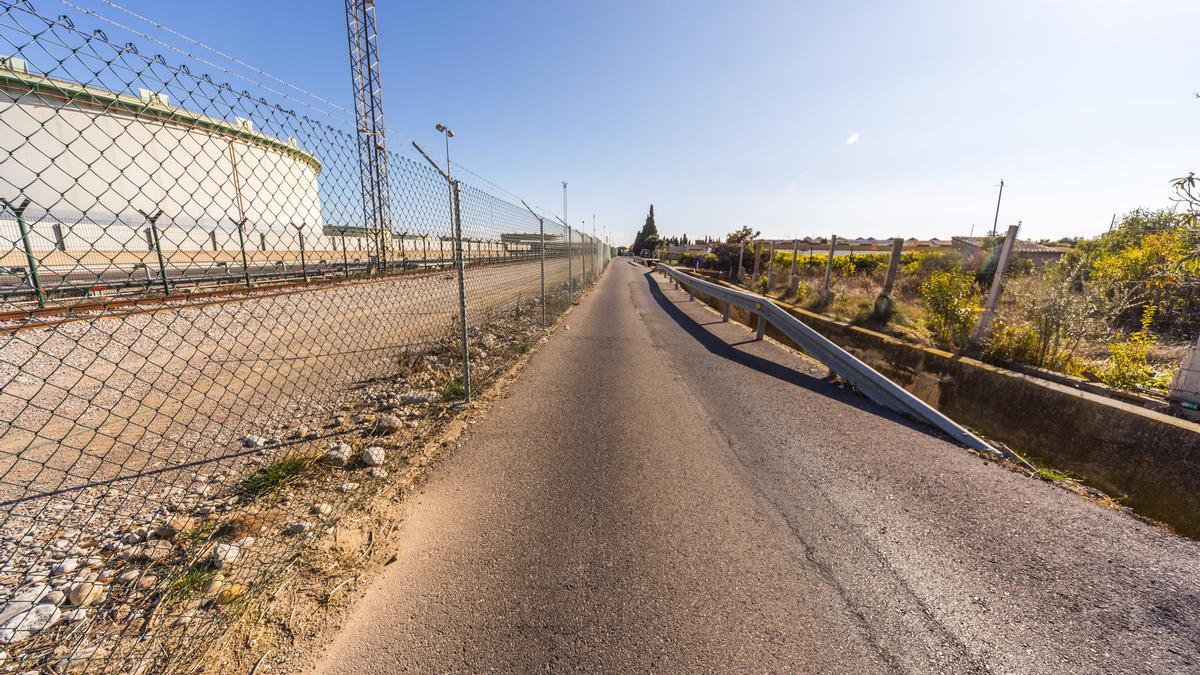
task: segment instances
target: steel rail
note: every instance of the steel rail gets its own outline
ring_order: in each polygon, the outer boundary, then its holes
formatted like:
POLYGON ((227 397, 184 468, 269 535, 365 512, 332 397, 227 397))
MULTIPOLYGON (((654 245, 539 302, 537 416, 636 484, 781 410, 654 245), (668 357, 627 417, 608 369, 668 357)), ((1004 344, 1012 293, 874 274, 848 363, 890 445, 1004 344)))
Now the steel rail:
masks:
POLYGON ((768 323, 852 385, 875 403, 931 425, 950 436, 953 440, 972 449, 990 452, 994 450, 992 446, 828 339, 767 297, 744 291, 736 290, 697 278, 659 262, 655 268, 687 291, 693 300, 698 290, 725 304, 723 314, 727 320, 730 306, 740 307, 759 317, 757 330, 760 339, 768 323))

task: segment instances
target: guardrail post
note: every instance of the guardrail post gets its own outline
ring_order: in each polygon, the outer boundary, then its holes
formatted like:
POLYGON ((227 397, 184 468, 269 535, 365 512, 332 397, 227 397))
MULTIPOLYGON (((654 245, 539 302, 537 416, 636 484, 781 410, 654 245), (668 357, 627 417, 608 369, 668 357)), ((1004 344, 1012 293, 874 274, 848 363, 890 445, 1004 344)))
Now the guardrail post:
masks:
POLYGON ((465 264, 463 256, 460 199, 460 182, 454 179, 453 184, 454 210, 454 236, 456 255, 458 263, 457 268, 460 324, 461 355, 463 367, 464 403, 471 403, 471 386, 469 352, 466 310, 465 281, 465 264))
POLYGON ((248 220, 244 218, 237 222, 238 235, 243 269, 244 282, 248 290, 251 289, 252 285, 248 266, 248 262, 245 244, 245 225, 248 220))
POLYGON ((151 237, 151 241, 156 255, 165 297, 171 295, 171 290, 164 259, 160 235, 156 223, 163 213, 162 209, 157 209, 153 215, 151 215, 139 209, 139 213, 141 213, 150 225, 151 237))
POLYGON ((745 241, 743 240, 739 242, 739 248, 736 272, 734 279, 738 284, 742 283, 744 274, 743 273, 743 263, 745 248, 745 241))
POLYGON ((894 310, 894 302, 891 296, 892 291, 898 271, 899 262, 901 257, 904 240, 900 238, 893 238, 891 253, 883 287, 875 302, 874 313, 875 318, 880 319, 890 318, 894 310))
POLYGON ((759 341, 763 340, 767 321, 765 315, 762 311, 763 307, 762 303, 756 303, 756 309, 758 313, 756 331, 756 336, 755 340, 759 341))
POLYGON ((730 313, 731 303, 727 302, 724 302, 722 312, 722 322, 728 322, 730 317, 730 313))
POLYGON ((990 326, 1003 286, 1003 279, 1009 260, 1012 249, 1016 240, 1020 225, 1009 226, 996 267, 991 287, 984 310, 977 323, 972 334, 970 342, 974 344, 985 338, 990 330, 990 326))
POLYGON ((47 299, 43 290, 38 272, 37 260, 34 256, 30 240, 30 231, 23 215, 32 200, 25 198, 19 206, 15 206, 8 200, 0 200, 6 209, 13 211, 17 221, 28 265, 30 281, 34 291, 39 308, 45 308, 47 299))
POLYGON ((831 282, 832 267, 832 263, 837 243, 837 235, 835 234, 830 237, 830 244, 824 274, 822 289, 820 293, 820 297, 822 304, 828 304, 832 302, 833 296, 830 286, 831 282))

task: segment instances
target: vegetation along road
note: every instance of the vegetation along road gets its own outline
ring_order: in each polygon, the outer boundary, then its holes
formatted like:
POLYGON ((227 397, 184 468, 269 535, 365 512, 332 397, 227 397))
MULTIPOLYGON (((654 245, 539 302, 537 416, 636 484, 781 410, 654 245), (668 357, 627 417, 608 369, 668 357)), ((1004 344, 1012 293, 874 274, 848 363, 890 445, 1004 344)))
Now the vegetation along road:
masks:
POLYGON ((834 384, 821 366, 728 322, 634 265, 618 260, 560 333, 538 352, 515 384, 415 500, 399 538, 399 554, 331 644, 318 671, 356 674, 414 670, 795 671, 818 672, 1182 672, 1200 669, 1200 545, 980 458, 834 384))

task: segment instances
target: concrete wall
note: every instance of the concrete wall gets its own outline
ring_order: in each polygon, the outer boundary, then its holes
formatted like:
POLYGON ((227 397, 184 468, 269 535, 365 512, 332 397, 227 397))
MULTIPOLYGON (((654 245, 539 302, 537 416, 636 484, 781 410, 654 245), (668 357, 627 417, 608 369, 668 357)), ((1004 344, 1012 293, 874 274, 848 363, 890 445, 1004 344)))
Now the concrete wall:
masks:
MULTIPOLYGON (((789 308, 793 315, 959 423, 1057 469, 1065 470, 1134 508, 1139 513, 1169 524, 1182 534, 1200 538, 1200 425, 935 349, 917 347, 876 332, 848 325, 798 308, 789 308)), ((730 317, 752 326, 749 314, 735 310, 730 317)), ((770 329, 767 334, 786 342, 782 335, 770 329)), ((697 294, 697 298, 716 306, 710 297, 697 294)))

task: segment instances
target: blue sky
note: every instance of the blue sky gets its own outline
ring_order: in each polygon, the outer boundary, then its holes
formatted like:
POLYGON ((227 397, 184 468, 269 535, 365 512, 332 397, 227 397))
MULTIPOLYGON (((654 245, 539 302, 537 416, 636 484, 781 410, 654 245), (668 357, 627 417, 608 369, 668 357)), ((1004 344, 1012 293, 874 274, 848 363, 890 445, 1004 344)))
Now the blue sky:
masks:
MULTIPOLYGON (((1000 225, 1023 221, 1023 236, 1034 238, 1097 234, 1116 212, 1169 205, 1169 179, 1200 168, 1199 104, 1193 58, 1200 3, 1156 1, 856 2, 565 1, 553 2, 379 2, 384 98, 389 129, 437 148, 436 122, 455 128, 455 160, 533 203, 561 212, 561 180, 570 183, 570 220, 597 218, 619 244, 629 241, 653 201, 661 233, 717 236, 747 224, 774 238, 811 235, 943 237, 991 228, 998 180, 1007 180, 1000 225)), ((349 108, 351 100, 342 1, 174 2, 124 0, 126 6, 349 108)), ((98 0, 71 0, 133 26, 136 21, 98 0)), ((36 0, 43 14, 79 13, 53 0, 36 0)))

